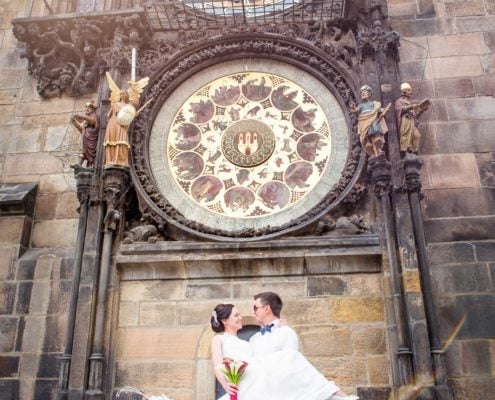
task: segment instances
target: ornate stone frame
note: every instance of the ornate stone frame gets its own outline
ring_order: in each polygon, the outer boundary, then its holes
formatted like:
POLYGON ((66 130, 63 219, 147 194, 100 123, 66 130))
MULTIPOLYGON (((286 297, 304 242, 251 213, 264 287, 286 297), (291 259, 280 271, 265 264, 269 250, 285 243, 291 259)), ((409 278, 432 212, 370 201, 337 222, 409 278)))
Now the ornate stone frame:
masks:
POLYGON ((152 124, 159 110, 168 97, 182 82, 203 69, 228 60, 250 57, 274 59, 296 66, 317 78, 330 90, 344 110, 349 109, 350 103, 357 101, 353 89, 356 86, 348 73, 338 66, 338 62, 332 59, 322 51, 302 41, 267 33, 245 33, 219 38, 213 38, 196 44, 181 52, 172 60, 164 63, 151 78, 146 97, 151 99, 149 108, 139 115, 133 126, 131 159, 132 167, 132 175, 140 202, 140 210, 160 226, 166 226, 166 234, 175 239, 196 237, 205 240, 215 240, 232 241, 242 239, 247 241, 259 240, 260 235, 266 238, 273 238, 288 234, 292 235, 307 232, 323 215, 336 210, 345 203, 346 196, 350 195, 364 167, 365 159, 358 141, 356 128, 357 122, 354 115, 347 113, 350 141, 350 148, 344 171, 339 181, 318 205, 302 216, 282 226, 273 227, 268 226, 259 230, 248 230, 229 232, 207 227, 180 214, 157 189, 150 169, 148 153, 148 143, 152 124))

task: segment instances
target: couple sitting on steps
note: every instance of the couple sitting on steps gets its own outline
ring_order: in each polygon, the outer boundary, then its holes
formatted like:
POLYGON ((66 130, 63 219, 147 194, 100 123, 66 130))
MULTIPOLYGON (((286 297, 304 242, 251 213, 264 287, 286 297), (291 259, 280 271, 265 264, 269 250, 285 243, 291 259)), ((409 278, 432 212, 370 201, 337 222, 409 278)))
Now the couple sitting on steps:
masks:
POLYGON ((357 400, 358 396, 348 396, 331 381, 327 380, 323 375, 314 368, 298 350, 298 338, 295 332, 288 326, 280 322, 280 314, 282 307, 282 301, 276 293, 270 292, 264 292, 254 296, 253 312, 256 319, 262 326, 261 331, 252 336, 249 342, 238 338, 237 333, 242 327, 242 318, 236 307, 232 304, 218 304, 212 313, 211 322, 212 329, 216 332, 224 334, 214 336, 211 343, 212 359, 216 376, 226 393, 220 400, 228 400, 230 396, 237 392, 239 400, 357 400), (248 365, 237 387, 228 381, 222 371, 223 363, 226 360, 246 361, 248 365))

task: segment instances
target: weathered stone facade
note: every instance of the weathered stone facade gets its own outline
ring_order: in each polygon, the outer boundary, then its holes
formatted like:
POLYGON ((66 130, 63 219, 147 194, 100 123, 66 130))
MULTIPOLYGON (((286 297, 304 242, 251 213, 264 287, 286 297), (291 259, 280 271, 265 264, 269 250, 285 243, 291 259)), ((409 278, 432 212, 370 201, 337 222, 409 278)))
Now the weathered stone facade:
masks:
MULTIPOLYGON (((168 228, 172 240, 143 243, 122 244, 124 222, 137 216, 104 218, 107 210, 118 211, 125 207, 112 196, 128 178, 123 170, 105 174, 70 168, 77 160, 80 136, 70 124, 70 118, 89 99, 99 98, 103 117, 108 106, 106 87, 99 89, 96 72, 80 86, 43 86, 42 72, 28 73, 28 63, 19 56, 26 52, 26 44, 12 32, 12 20, 31 17, 50 17, 44 1, 4 1, 0 8, 0 295, 0 394, 1 399, 110 398, 121 386, 132 385, 154 395, 163 392, 175 400, 214 400, 214 384, 208 343, 212 335, 208 322, 212 306, 223 301, 237 303, 247 324, 255 324, 251 316, 252 295, 263 290, 279 291, 285 302, 284 316, 299 334, 303 353, 327 376, 350 392, 357 392, 364 399, 450 398, 434 369, 446 362, 447 380, 455 399, 484 399, 495 390, 495 194, 495 3, 491 0, 456 2, 391 0, 386 4, 349 2, 356 8, 388 14, 391 30, 400 33, 398 73, 393 70, 395 55, 387 50, 384 65, 379 46, 369 38, 352 60, 340 52, 325 73, 337 65, 347 78, 340 94, 348 106, 361 84, 369 83, 381 91, 383 104, 399 96, 397 77, 412 84, 416 99, 431 98, 432 108, 422 119, 421 165, 408 165, 413 172, 421 170, 421 183, 395 172, 404 167, 397 151, 396 129, 392 129, 387 159, 369 163, 369 180, 364 173, 342 189, 348 196, 337 211, 348 216, 350 210, 363 214, 374 226, 369 234, 313 236, 329 229, 329 221, 309 220, 297 238, 266 230, 269 240, 243 239, 209 241, 197 239, 219 232, 180 233, 179 227, 168 228), (420 254, 422 227, 413 216, 421 196, 421 212, 428 249, 427 259, 420 254), (433 294, 434 313, 428 312, 429 293, 433 294), (14 184, 35 184, 26 192, 14 184), (7 190, 18 194, 15 202, 4 194, 7 190), (436 329, 441 344, 437 347, 432 339, 436 329)), ((189 60, 188 46, 205 47, 192 37, 182 48, 170 43, 163 47, 161 57, 150 56, 140 70, 149 75, 173 60, 167 58, 178 51, 185 62, 189 60)), ((54 14, 87 10, 85 3, 58 1, 50 5, 54 14)), ((302 49, 322 59, 330 55, 298 32, 302 49)), ((136 152, 133 164, 138 173, 130 176, 137 188, 143 161, 136 152)), ((136 211, 133 202, 154 194, 153 188, 140 192, 124 206, 136 211)), ((353 171, 364 171, 365 158, 358 152, 351 164, 353 171)), ((118 3, 122 12, 142 4, 130 1, 118 3)), ((174 70, 170 67, 168 85, 173 86, 174 70)), ((292 47, 293 43, 285 31, 283 39, 292 47)), ((392 113, 386 118, 390 126, 395 125, 392 113)), ((146 132, 142 125, 136 124, 136 132, 146 132)), ((103 2, 96 2, 98 11, 104 11, 103 2)), ((256 33, 262 42, 265 31, 256 33)), ((151 222, 161 225, 155 214, 151 222)), ((389 43, 399 39, 389 34, 389 43)), ((109 53, 107 60, 120 54, 109 53)))

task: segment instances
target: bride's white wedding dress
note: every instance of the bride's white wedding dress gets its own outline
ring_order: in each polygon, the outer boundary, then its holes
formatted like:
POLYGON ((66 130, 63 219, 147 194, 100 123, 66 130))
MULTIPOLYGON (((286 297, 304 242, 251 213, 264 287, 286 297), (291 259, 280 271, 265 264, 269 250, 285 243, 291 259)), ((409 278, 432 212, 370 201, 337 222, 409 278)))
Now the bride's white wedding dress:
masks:
MULTIPOLYGON (((251 347, 248 342, 226 333, 222 337, 222 348, 223 356, 238 360, 247 361, 249 364, 239 384, 239 400, 325 400, 338 390, 337 386, 326 378, 312 366, 300 352, 292 350, 283 350, 267 354, 253 359, 251 347)), ((229 395, 224 395, 219 400, 229 400, 229 395)))

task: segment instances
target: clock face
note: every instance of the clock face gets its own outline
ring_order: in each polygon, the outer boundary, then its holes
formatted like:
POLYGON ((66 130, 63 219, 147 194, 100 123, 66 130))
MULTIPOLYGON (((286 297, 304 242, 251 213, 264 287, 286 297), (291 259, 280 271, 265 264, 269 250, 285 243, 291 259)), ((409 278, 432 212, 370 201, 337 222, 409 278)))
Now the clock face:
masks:
POLYGON ((180 86, 163 105, 153 125, 150 140, 150 164, 158 187, 166 199, 187 218, 217 229, 232 231, 281 225, 301 216, 319 203, 338 181, 344 168, 348 152, 348 129, 343 111, 331 92, 311 75, 285 63, 262 60, 251 60, 248 68, 240 61, 224 63, 203 71, 180 86))

